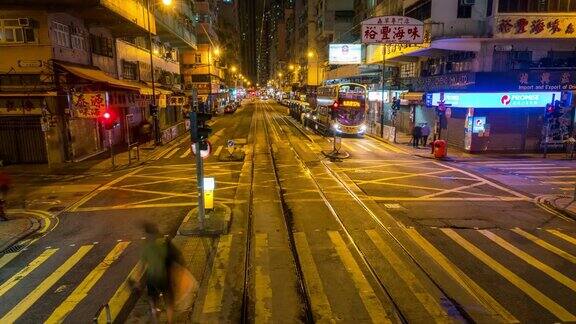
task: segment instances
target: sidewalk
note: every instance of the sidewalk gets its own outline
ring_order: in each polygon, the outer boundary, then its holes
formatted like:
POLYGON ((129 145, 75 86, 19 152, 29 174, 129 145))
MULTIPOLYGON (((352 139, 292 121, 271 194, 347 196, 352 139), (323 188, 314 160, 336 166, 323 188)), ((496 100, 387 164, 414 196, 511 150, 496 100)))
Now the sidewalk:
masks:
POLYGON ((40 221, 33 217, 27 216, 23 214, 14 214, 12 213, 7 216, 9 220, 5 221, 0 221, 0 253, 8 249, 17 242, 32 234, 40 228, 40 221))
MULTIPOLYGON (((468 153, 454 147, 448 146, 448 153, 447 155, 450 160, 456 160, 483 159, 543 159, 542 153, 478 153, 476 154, 468 153)), ((433 135, 429 136, 428 142, 426 147, 420 146, 416 148, 412 146, 412 135, 398 131, 396 135, 396 143, 393 143, 384 139, 377 135, 371 134, 367 134, 368 136, 384 142, 398 146, 403 150, 412 155, 429 158, 433 158, 432 152, 430 144, 433 139, 433 135)), ((546 159, 555 160, 566 160, 566 153, 549 153, 546 159)))

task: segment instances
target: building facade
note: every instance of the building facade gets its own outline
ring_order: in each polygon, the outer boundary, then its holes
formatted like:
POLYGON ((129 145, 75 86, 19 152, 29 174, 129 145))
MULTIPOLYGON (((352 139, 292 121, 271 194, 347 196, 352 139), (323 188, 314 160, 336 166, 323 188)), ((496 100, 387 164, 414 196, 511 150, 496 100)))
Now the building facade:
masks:
POLYGON ((178 51, 183 48, 196 46, 192 17, 193 9, 191 1, 181 1, 169 8, 151 7, 153 14, 147 20, 149 9, 146 2, 137 0, 113 1, 85 4, 79 1, 71 6, 68 1, 44 0, 40 1, 15 1, 2 7, 0 13, 0 49, 2 56, 0 67, 0 158, 7 163, 44 163, 57 164, 82 160, 101 153, 113 146, 124 148, 135 142, 143 143, 155 140, 153 125, 157 125, 156 131, 161 142, 166 142, 184 131, 182 116, 183 102, 178 51), (108 111, 116 126, 109 130, 105 128, 102 117, 108 111), (152 102, 158 106, 158 124, 154 120, 149 108, 152 102), (152 52, 155 82, 153 87, 149 52, 152 52), (153 37, 151 49, 148 40, 149 30, 153 37))

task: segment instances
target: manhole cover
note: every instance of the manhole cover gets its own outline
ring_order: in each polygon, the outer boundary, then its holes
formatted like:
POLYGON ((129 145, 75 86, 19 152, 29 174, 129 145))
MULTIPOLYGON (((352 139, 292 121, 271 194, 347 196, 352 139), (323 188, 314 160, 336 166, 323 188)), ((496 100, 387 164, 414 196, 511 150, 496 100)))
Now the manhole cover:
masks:
POLYGON ((16 244, 12 246, 5 250, 0 253, 0 255, 11 253, 15 253, 21 251, 26 246, 23 244, 16 244))

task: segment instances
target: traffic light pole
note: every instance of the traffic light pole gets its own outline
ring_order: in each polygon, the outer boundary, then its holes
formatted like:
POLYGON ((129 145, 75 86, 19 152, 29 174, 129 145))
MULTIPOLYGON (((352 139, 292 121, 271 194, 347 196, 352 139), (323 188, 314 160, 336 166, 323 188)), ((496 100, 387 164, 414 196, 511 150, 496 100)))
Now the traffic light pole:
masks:
POLYGON ((198 200, 198 220, 200 225, 200 229, 203 230, 205 223, 205 213, 204 190, 204 178, 203 161, 200 153, 201 151, 201 143, 200 139, 198 135, 198 125, 197 112, 191 110, 189 114, 190 126, 190 130, 191 140, 195 148, 195 160, 196 164, 198 200))
MULTIPOLYGON (((545 128, 544 143, 543 154, 543 158, 547 158, 548 141, 550 126, 550 120, 549 116, 547 119, 547 112, 545 107, 545 114, 544 112, 545 120, 545 128)), ((555 103, 555 94, 553 94, 552 97, 551 105, 554 105, 555 103)))

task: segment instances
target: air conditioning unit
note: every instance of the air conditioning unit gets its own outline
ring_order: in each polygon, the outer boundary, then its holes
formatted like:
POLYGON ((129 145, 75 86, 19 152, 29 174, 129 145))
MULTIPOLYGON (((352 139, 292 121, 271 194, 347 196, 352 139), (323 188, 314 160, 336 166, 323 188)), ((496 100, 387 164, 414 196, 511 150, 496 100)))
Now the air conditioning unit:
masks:
POLYGON ((469 6, 475 5, 475 0, 460 0, 460 4, 462 5, 469 6))
POLYGON ((24 27, 29 27, 30 25, 30 19, 28 18, 18 18, 19 26, 24 27))

